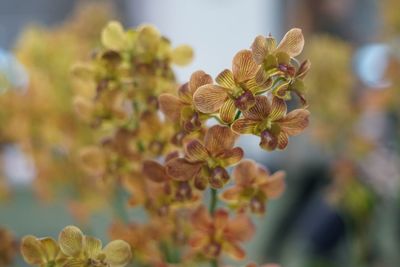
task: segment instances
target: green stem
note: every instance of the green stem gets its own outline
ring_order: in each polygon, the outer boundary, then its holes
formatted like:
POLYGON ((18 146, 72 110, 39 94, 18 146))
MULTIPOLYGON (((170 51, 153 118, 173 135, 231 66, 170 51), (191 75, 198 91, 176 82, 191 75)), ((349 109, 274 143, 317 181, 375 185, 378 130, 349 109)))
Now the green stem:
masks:
POLYGON ((117 187, 114 194, 113 208, 116 215, 125 223, 129 223, 129 216, 127 212, 125 204, 126 204, 125 192, 121 185, 117 185, 117 187))
POLYGON ((235 122, 238 118, 239 120, 240 114, 241 116, 241 112, 239 109, 238 112, 237 112, 235 117, 234 120, 235 122))
POLYGON ((215 189, 211 188, 211 197, 209 209, 209 213, 212 215, 214 215, 217 204, 217 189, 215 189))
POLYGON ((215 259, 214 259, 210 261, 210 266, 213 267, 218 267, 218 261, 215 259))
MULTIPOLYGON (((209 209, 209 213, 213 216, 215 215, 215 212, 217 205, 218 200, 217 196, 218 190, 216 189, 210 188, 211 196, 209 209)), ((209 261, 211 262, 210 263, 211 267, 218 267, 218 261, 217 259, 213 259, 209 261)))

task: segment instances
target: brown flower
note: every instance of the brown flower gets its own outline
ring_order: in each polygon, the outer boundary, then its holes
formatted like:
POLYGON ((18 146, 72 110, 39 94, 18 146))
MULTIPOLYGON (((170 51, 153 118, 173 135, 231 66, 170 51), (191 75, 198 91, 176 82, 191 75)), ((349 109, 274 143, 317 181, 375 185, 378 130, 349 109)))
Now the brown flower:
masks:
POLYGON ((247 50, 241 50, 234 57, 231 70, 226 69, 219 74, 216 79, 217 85, 210 84, 202 86, 194 93, 194 104, 198 110, 204 113, 213 113, 219 110, 219 116, 223 122, 230 123, 234 120, 237 110, 246 111, 255 104, 255 94, 262 90, 261 86, 257 85, 254 78, 259 67, 253 59, 251 51, 247 50))
POLYGON ((223 192, 222 197, 223 200, 242 210, 245 209, 250 208, 253 213, 265 213, 265 203, 267 200, 277 198, 283 193, 285 186, 284 178, 285 174, 282 170, 270 175, 268 170, 259 165, 255 162, 251 160, 245 160, 238 164, 234 170, 233 174, 236 184, 232 187, 223 192))
POLYGON ((204 189, 208 183, 214 188, 221 188, 229 179, 229 175, 225 168, 239 162, 243 156, 243 150, 238 147, 233 147, 236 137, 229 127, 215 125, 208 130, 204 139, 204 143, 197 139, 192 140, 185 145, 185 158, 177 158, 168 162, 166 166, 167 174, 178 179, 187 180, 194 178, 194 183, 197 188, 204 189))
POLYGON ((235 121, 231 126, 233 131, 240 134, 253 134, 261 137, 260 146, 264 149, 269 150, 273 150, 277 148, 283 149, 287 146, 289 136, 293 136, 298 134, 308 126, 309 111, 305 109, 297 109, 286 114, 287 110, 285 101, 277 97, 273 97, 272 102, 265 96, 256 96, 256 104, 250 110, 243 112, 244 117, 235 121))
MULTIPOLYGON (((153 160, 145 160, 143 163, 143 174, 154 183, 157 183, 161 190, 162 190, 162 194, 158 194, 152 198, 163 198, 166 205, 171 205, 177 203, 189 202, 192 203, 200 198, 196 193, 192 185, 188 180, 184 180, 181 178, 188 178, 186 177, 181 177, 175 178, 167 174, 165 167, 159 163, 153 160)), ((177 157, 177 153, 172 156, 167 156, 166 163, 169 160, 177 157)))
MULTIPOLYGON (((297 56, 302 52, 304 44, 304 38, 301 29, 295 28, 287 32, 281 42, 277 45, 276 40, 271 37, 257 36, 252 44, 251 48, 255 62, 262 65, 261 66, 256 75, 256 79, 257 83, 262 84, 274 77, 275 77, 272 86, 272 92, 274 95, 283 99, 290 99, 290 94, 289 89, 294 89, 300 86, 299 78, 304 76, 306 72, 304 67, 296 71, 296 67, 292 64, 291 59, 297 56)), ((308 63, 303 65, 309 67, 308 61, 308 63)))
POLYGON ((217 210, 212 217, 210 215, 203 206, 195 211, 192 217, 192 220, 194 231, 189 242, 191 246, 195 251, 203 253, 206 257, 214 259, 217 258, 224 252, 230 255, 235 259, 242 260, 245 256, 245 252, 239 243, 249 240, 255 232, 254 226, 248 217, 241 213, 231 220, 227 211, 222 209, 217 210))
POLYGON ((171 94, 161 94, 159 97, 159 102, 161 111, 165 114, 168 119, 174 122, 180 122, 183 127, 187 132, 191 132, 197 130, 201 127, 201 121, 202 114, 195 109, 193 105, 193 95, 199 87, 203 85, 210 84, 213 82, 211 76, 200 70, 195 72, 192 74, 189 82, 184 84, 179 88, 178 93, 178 97, 171 94))

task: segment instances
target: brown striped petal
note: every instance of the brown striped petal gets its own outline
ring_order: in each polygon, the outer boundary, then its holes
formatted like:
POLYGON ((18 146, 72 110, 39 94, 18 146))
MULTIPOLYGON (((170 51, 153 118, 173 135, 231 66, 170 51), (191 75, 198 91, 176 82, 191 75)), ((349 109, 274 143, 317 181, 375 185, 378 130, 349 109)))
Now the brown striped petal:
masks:
POLYGON ((227 149, 228 149, 232 148, 235 142, 237 136, 229 127, 225 126, 215 125, 208 129, 208 130, 205 136, 205 145, 208 151, 213 155, 215 155, 227 149))
POLYGON ((212 221, 210 215, 203 205, 198 208, 192 213, 191 218, 193 225, 196 229, 205 232, 207 232, 210 228, 212 221))
POLYGON ((181 110, 184 105, 183 104, 181 100, 177 97, 173 95, 169 94, 161 94, 158 99, 160 108, 161 110, 169 120, 174 121, 178 121, 180 120, 181 110))
POLYGON ((271 108, 271 111, 269 115, 269 118, 273 121, 281 119, 282 117, 286 115, 287 109, 286 102, 283 100, 277 97, 273 97, 271 108))
POLYGON ((230 234, 226 237, 231 240, 233 240, 232 239, 243 242, 251 239, 255 232, 255 227, 249 217, 244 214, 239 214, 229 222, 227 231, 230 234))
POLYGON ((185 157, 189 162, 206 161, 209 156, 208 152, 204 145, 199 141, 199 140, 195 139, 188 142, 185 146, 185 157))
POLYGON ((216 77, 216 82, 220 85, 227 88, 235 88, 236 86, 233 74, 231 70, 225 69, 216 77))
POLYGON ((228 150, 223 151, 223 153, 218 156, 218 158, 221 162, 221 166, 226 167, 233 165, 237 163, 242 159, 244 155, 244 151, 239 147, 235 147, 235 148, 228 150))
POLYGON ((271 111, 271 105, 269 99, 265 96, 260 95, 255 97, 255 105, 248 110, 249 111, 244 111, 243 114, 246 119, 248 119, 256 121, 261 121, 268 117, 271 111))
POLYGON ((260 184, 260 188, 268 198, 272 199, 277 198, 282 195, 285 189, 285 177, 286 175, 284 171, 277 171, 266 180, 264 184, 260 184))
POLYGON ((202 165, 201 163, 192 163, 182 158, 176 158, 167 162, 166 167, 166 169, 167 175, 178 181, 187 181, 195 177, 200 170, 202 165))
POLYGON ((257 64, 262 64, 265 56, 266 56, 267 52, 267 47, 266 38, 263 36, 260 35, 256 37, 251 46, 251 49, 253 56, 254 59, 257 64))
POLYGON ((310 113, 308 110, 304 109, 296 109, 287 114, 286 116, 279 121, 279 125, 280 125, 282 131, 286 132, 287 134, 291 136, 299 134, 309 125, 309 117, 310 113))
POLYGON ((287 53, 290 57, 295 57, 299 55, 302 52, 304 44, 304 38, 302 32, 302 30, 297 28, 293 28, 287 32, 280 43, 277 48, 277 52, 283 52, 287 53))
POLYGON ((208 84, 203 86, 199 87, 195 93, 193 98, 196 109, 203 113, 212 113, 217 111, 224 103, 227 99, 228 95, 224 88, 217 85, 208 84))
POLYGON ((250 185, 254 182, 256 177, 257 177, 257 165, 255 161, 251 160, 244 160, 238 164, 233 171, 233 176, 237 185, 245 187, 250 185))
POLYGON ((208 84, 212 84, 213 82, 212 77, 203 71, 202 70, 198 70, 191 75, 189 83, 189 87, 192 94, 201 86, 208 84))
POLYGON ((278 148, 282 150, 286 148, 288 144, 289 140, 289 137, 287 133, 283 131, 281 131, 278 136, 277 139, 278 137, 278 148))
POLYGON ((159 183, 168 180, 168 178, 166 172, 165 167, 158 163, 158 162, 151 160, 145 160, 143 163, 142 169, 142 173, 148 178, 153 181, 159 183))
POLYGON ((259 66, 257 64, 254 60, 252 54, 250 50, 242 50, 237 53, 233 59, 232 66, 232 70, 234 78, 237 83, 240 83, 253 78, 258 70, 259 66))
POLYGON ((219 114, 222 121, 228 124, 232 123, 235 117, 237 110, 236 106, 235 105, 235 101, 232 99, 230 98, 229 97, 221 107, 219 111, 219 114))
POLYGON ((254 134, 256 129, 256 128, 260 122, 261 121, 257 121, 249 119, 243 118, 245 119, 239 119, 234 122, 233 123, 231 126, 232 131, 233 131, 238 134, 254 134))

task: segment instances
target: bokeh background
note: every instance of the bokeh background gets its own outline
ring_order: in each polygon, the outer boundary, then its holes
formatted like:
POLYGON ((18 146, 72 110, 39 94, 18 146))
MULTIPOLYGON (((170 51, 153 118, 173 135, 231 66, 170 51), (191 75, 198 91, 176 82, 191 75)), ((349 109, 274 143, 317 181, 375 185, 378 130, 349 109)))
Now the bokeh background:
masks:
MULTIPOLYGON (((0 206, 0 226, 11 230, 17 238, 27 234, 55 236, 67 224, 91 225, 85 231, 107 239, 107 228, 113 217, 111 208, 84 191, 85 205, 74 199, 74 195, 81 194, 72 185, 84 186, 81 173, 75 167, 80 164, 69 158, 75 147, 90 142, 90 133, 75 119, 69 106, 73 94, 69 80, 69 67, 73 62, 86 57, 93 45, 98 41, 100 30, 110 18, 121 20, 126 27, 149 23, 153 24, 175 44, 187 43, 194 48, 195 58, 191 65, 176 70, 179 81, 185 82, 193 71, 201 69, 215 77, 221 70, 230 66, 232 57, 236 51, 249 47, 255 36, 271 34, 280 39, 289 28, 296 27, 302 28, 307 42, 302 57, 311 59, 312 69, 307 79, 311 124, 305 134, 292 139, 288 149, 282 152, 267 153, 259 150, 257 140, 247 137, 240 140, 247 154, 272 170, 283 169, 287 171, 287 190, 279 200, 271 202, 265 218, 256 218, 259 231, 256 238, 248 245, 249 257, 259 262, 278 262, 285 267, 375 266, 380 267, 395 267, 400 265, 400 15, 400 2, 396 0, 140 0, 95 1, 50 0, 0 0, 0 146, 1 151, 0 206), (90 205, 96 211, 87 216, 85 211, 90 205)), ((12 266, 25 266, 18 255, 12 266)), ((129 216, 140 217, 142 213, 133 211, 129 216)))

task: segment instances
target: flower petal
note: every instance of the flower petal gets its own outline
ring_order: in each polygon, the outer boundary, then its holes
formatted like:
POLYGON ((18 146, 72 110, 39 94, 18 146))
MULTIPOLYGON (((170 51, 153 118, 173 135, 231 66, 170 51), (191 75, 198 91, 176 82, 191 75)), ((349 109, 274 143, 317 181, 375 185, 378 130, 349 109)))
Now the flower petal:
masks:
POLYGON ((169 94, 161 94, 158 99, 161 111, 163 112, 168 119, 175 122, 180 120, 181 112, 183 105, 182 101, 177 97, 173 95, 169 94))
POLYGON ((254 134, 256 128, 260 122, 258 121, 248 119, 244 118, 245 119, 239 119, 232 123, 234 124, 231 125, 232 131, 233 131, 238 134, 254 134))
POLYGON ((255 105, 248 110, 243 112, 244 117, 251 120, 256 120, 261 121, 268 117, 270 115, 271 109, 271 105, 269 99, 265 96, 260 95, 255 97, 255 105))
POLYGON ((39 240, 47 256, 47 261, 54 261, 57 257, 60 251, 59 247, 57 243, 53 238, 47 237, 39 240))
POLYGON ((233 259, 238 260, 242 260, 245 258, 246 254, 243 248, 238 245, 239 244, 226 242, 224 244, 223 250, 233 258, 233 259))
POLYGON ((237 135, 229 128, 231 127, 216 125, 208 129, 208 130, 205 136, 205 145, 208 151, 213 155, 215 155, 227 149, 228 149, 232 148, 234 144, 237 137, 237 135))
POLYGON ((220 85, 227 88, 235 88, 236 86, 233 74, 231 70, 227 69, 226 69, 219 73, 215 80, 220 85))
POLYGON ((122 240, 115 240, 106 245, 106 246, 103 251, 105 253, 106 257, 106 262, 110 264, 111 267, 122 266, 126 266, 124 265, 128 264, 132 257, 130 245, 126 242, 122 240))
POLYGON ((259 66, 256 63, 253 58, 253 56, 250 50, 241 50, 234 56, 232 64, 232 70, 234 78, 237 83, 240 83, 248 80, 254 78, 255 75, 258 70, 259 66))
POLYGON ((254 182, 257 176, 257 165, 255 161, 251 160, 244 160, 237 165, 233 171, 233 176, 237 185, 242 186, 244 187, 249 186, 254 182))
POLYGON ((125 34, 123 27, 119 22, 115 21, 110 21, 107 25, 103 30, 101 36, 101 41, 103 45, 104 46, 109 49, 118 51, 123 50, 126 48, 127 42, 125 34))
POLYGON ((280 98, 276 97, 273 97, 271 108, 271 113, 269 114, 269 118, 273 121, 281 119, 285 114, 286 114, 287 110, 286 102, 280 98))
POLYGON ((262 64, 263 61, 265 56, 267 53, 267 47, 266 38, 263 36, 260 35, 256 37, 251 46, 251 48, 253 56, 254 59, 257 64, 262 64))
POLYGON ((30 235, 23 237, 21 244, 21 253, 25 261, 29 264, 34 265, 38 265, 46 263, 46 256, 42 245, 37 239, 37 238, 31 235, 30 235))
POLYGON ((100 253, 102 248, 102 244, 101 240, 98 239, 90 236, 85 236, 85 245, 84 243, 85 249, 86 254, 87 252, 88 257, 94 259, 100 253))
POLYGON ((226 202, 234 203, 238 201, 243 189, 242 188, 237 186, 232 186, 234 187, 229 188, 223 192, 220 196, 221 199, 226 202))
POLYGON ((202 232, 206 232, 211 229, 212 231, 211 226, 212 220, 209 213, 208 212, 205 208, 204 206, 201 206, 198 208, 192 213, 191 218, 193 225, 196 229, 202 231, 202 232))
POLYGON ((86 267, 87 265, 86 266, 86 261, 84 259, 72 258, 73 259, 69 259, 63 264, 59 266, 68 267, 86 267))
POLYGON ((59 237, 59 244, 62 251, 62 252, 68 256, 75 257, 80 256, 78 255, 82 252, 84 236, 80 229, 74 226, 67 226, 60 232, 59 237))
POLYGON ((228 240, 232 240, 232 239, 243 242, 251 239, 255 232, 255 227, 249 217, 242 213, 242 214, 237 215, 236 217, 229 221, 229 223, 227 227, 227 231, 229 234, 227 237, 228 240))
POLYGON ((279 125, 280 125, 282 131, 286 132, 287 134, 291 136, 299 134, 308 126, 309 122, 309 117, 310 113, 308 110, 302 109, 296 109, 287 114, 286 116, 279 121, 279 125))
POLYGON ((219 209, 215 211, 214 216, 214 223, 215 229, 219 230, 223 230, 227 224, 229 220, 229 214, 226 210, 222 209, 219 209))
POLYGON ((189 64, 193 60, 193 56, 194 54, 193 50, 190 46, 186 45, 182 45, 178 46, 172 50, 171 59, 173 63, 179 66, 184 66, 189 64))
POLYGON ((302 32, 302 30, 298 28, 293 28, 287 32, 280 43, 277 48, 277 52, 283 52, 287 53, 290 57, 295 57, 301 53, 303 49, 304 43, 304 38, 302 32))
POLYGON ((187 181, 191 179, 196 176, 196 174, 200 171, 202 163, 192 163, 182 158, 176 158, 167 162, 166 166, 166 170, 167 174, 173 178, 174 180, 181 181, 187 181))
POLYGON ((203 145, 199 140, 195 139, 188 142, 185 146, 185 157, 188 161, 193 162, 202 161, 206 160, 209 156, 208 152, 204 145, 203 145))
POLYGON ((235 148, 228 150, 223 151, 223 153, 218 156, 218 158, 221 162, 221 166, 223 167, 227 167, 233 165, 237 163, 242 159, 244 155, 244 151, 239 147, 235 147, 235 148))
POLYGON ((151 160, 145 160, 143 163, 142 169, 142 173, 148 178, 153 181, 156 182, 161 183, 159 182, 164 182, 169 179, 168 178, 166 172, 165 167, 158 163, 158 162, 151 160))
POLYGON ((212 84, 213 82, 212 77, 203 71, 202 70, 198 70, 193 73, 190 78, 189 85, 190 91, 191 91, 193 95, 195 91, 201 86, 208 84, 212 84))
POLYGON ((229 124, 234 120, 237 110, 236 106, 235 105, 235 101, 232 99, 230 98, 226 100, 226 101, 221 107, 219 111, 219 114, 222 121, 229 124))
POLYGON ((207 84, 199 87, 195 93, 193 98, 195 107, 201 112, 206 113, 212 113, 218 110, 224 103, 228 96, 228 95, 224 88, 217 85, 207 84))
POLYGON ((286 148, 288 144, 289 140, 288 141, 289 137, 288 134, 286 132, 282 131, 281 131, 278 136, 277 139, 278 137, 278 148, 282 150, 286 148))
POLYGON ((279 198, 277 197, 281 196, 285 189, 285 177, 286 175, 284 171, 277 171, 267 179, 265 183, 261 184, 260 185, 260 190, 262 190, 266 196, 270 199, 279 198))

